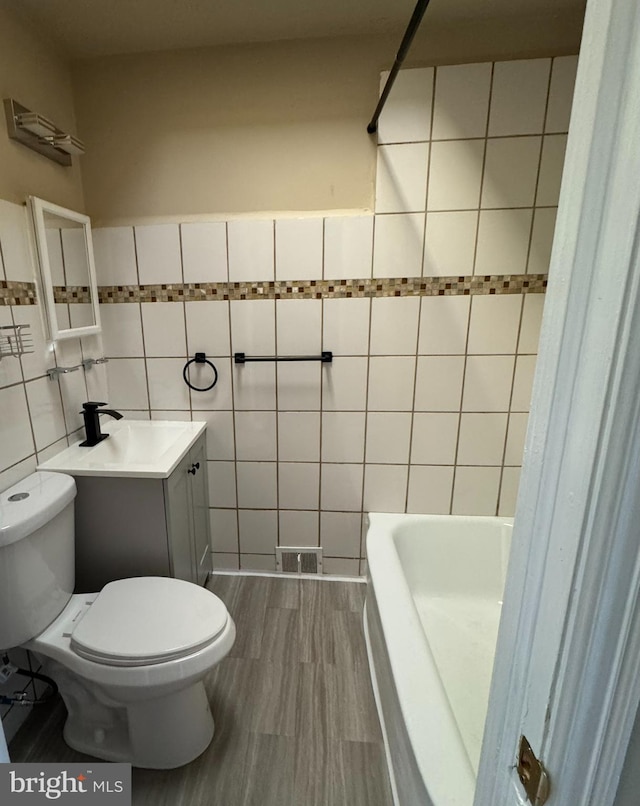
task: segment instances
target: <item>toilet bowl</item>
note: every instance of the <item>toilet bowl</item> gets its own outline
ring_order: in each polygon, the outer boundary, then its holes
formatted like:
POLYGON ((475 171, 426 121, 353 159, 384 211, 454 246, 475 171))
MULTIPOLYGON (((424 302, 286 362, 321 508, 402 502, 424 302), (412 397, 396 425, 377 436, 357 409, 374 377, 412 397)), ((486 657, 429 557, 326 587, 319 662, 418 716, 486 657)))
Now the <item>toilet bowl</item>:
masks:
POLYGON ((46 674, 56 681, 68 711, 63 738, 74 749, 106 760, 128 762, 135 766, 164 769, 185 765, 205 750, 213 737, 214 725, 204 684, 205 675, 229 652, 235 639, 235 625, 223 602, 210 591, 186 581, 160 577, 135 577, 108 583, 98 594, 73 594, 73 503, 76 483, 65 474, 36 473, 0 495, 0 649, 22 645, 36 654, 46 674))

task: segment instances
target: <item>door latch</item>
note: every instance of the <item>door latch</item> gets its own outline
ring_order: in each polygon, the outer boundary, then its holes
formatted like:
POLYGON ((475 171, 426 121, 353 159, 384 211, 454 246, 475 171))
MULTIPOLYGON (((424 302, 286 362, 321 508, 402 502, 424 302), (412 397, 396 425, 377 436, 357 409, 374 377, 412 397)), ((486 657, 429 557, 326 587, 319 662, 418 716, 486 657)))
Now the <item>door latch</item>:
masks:
POLYGON ((517 772, 529 800, 535 806, 542 806, 548 800, 550 792, 550 783, 548 774, 542 763, 535 755, 526 737, 521 736, 518 752, 517 772))

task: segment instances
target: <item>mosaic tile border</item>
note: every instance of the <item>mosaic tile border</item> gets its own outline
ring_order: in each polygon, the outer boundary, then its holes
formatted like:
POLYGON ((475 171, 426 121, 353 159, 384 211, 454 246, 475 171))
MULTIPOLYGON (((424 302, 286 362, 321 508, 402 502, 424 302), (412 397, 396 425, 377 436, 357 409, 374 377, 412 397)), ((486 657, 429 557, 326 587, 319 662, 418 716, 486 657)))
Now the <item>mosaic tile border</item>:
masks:
POLYGON ((269 299, 306 299, 423 296, 488 295, 544 293, 547 286, 547 274, 499 275, 398 278, 374 278, 346 280, 277 281, 273 282, 165 284, 152 285, 100 286, 99 291, 100 304, 120 303, 269 299))
POLYGON ((54 286, 54 299, 55 303, 66 304, 91 304, 91 297, 89 287, 83 286, 54 286))
POLYGON ((0 306, 6 306, 33 305, 37 304, 36 289, 35 283, 12 281, 0 281, 0 306))
MULTIPOLYGON (((101 304, 120 303, 271 299, 370 298, 379 297, 525 294, 526 293, 546 293, 547 274, 514 275, 378 278, 331 280, 176 284, 109 286, 99 286, 99 300, 101 304)), ((0 281, 0 305, 34 305, 38 303, 35 283, 11 281, 0 281)), ((88 286, 56 286, 54 290, 55 302, 63 304, 86 304, 91 302, 88 286)))

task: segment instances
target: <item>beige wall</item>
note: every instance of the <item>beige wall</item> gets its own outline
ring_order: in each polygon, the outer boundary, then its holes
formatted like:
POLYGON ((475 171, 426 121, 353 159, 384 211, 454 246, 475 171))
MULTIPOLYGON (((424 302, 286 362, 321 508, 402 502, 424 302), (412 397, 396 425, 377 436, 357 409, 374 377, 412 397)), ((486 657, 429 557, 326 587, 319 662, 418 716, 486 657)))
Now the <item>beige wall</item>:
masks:
MULTIPOLYGON (((376 103, 380 71, 389 67, 398 45, 397 37, 364 37, 327 40, 310 40, 103 58, 78 62, 73 71, 79 134, 89 147, 82 163, 87 210, 97 225, 153 218, 277 211, 372 209, 375 167, 375 145, 364 129, 376 103)), ((553 20, 486 22, 437 31, 426 25, 414 44, 407 66, 574 53, 578 50, 581 25, 580 18, 555 16, 553 20)))
MULTIPOLYGON (((42 113, 60 127, 73 133, 76 132, 70 71, 64 60, 32 32, 28 30, 5 10, 0 7, 0 98, 11 97, 34 111, 42 113)), ((77 158, 71 168, 63 167, 7 138, 3 110, 0 128, 0 199, 18 203, 24 202, 27 195, 35 195, 82 212, 84 205, 80 169, 77 158)))

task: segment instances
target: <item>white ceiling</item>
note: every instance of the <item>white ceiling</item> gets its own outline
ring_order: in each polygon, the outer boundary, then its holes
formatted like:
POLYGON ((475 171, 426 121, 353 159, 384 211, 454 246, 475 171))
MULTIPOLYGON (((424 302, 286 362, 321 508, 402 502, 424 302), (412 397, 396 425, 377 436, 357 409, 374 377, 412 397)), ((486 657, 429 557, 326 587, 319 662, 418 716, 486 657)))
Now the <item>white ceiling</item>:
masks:
MULTIPOLYGON (((72 58, 231 44, 352 35, 389 34, 403 33, 415 5, 415 0, 0 0, 7 7, 54 39, 60 49, 72 58)), ((475 19, 548 17, 550 26, 556 13, 583 11, 586 0, 431 0, 423 25, 445 25, 461 20, 469 22, 475 19)))

